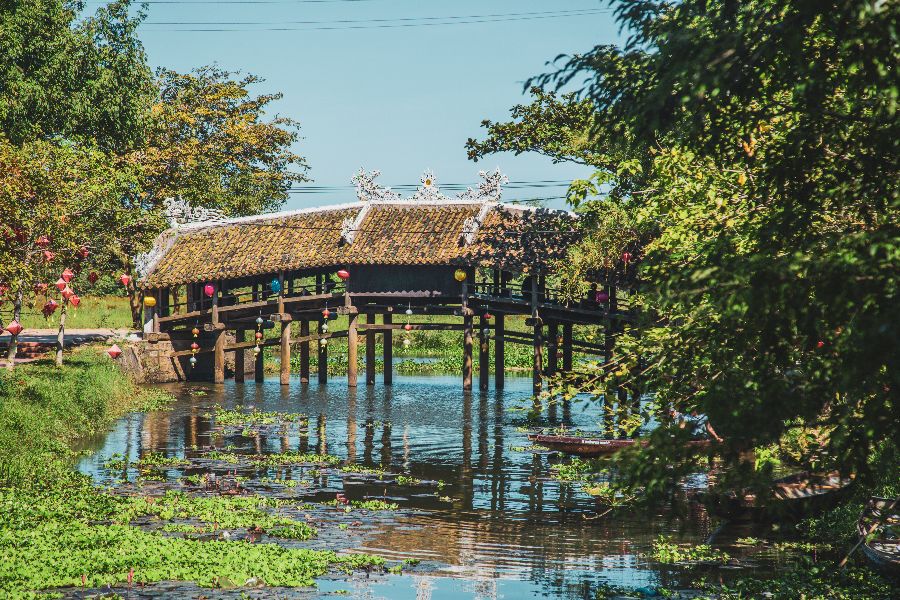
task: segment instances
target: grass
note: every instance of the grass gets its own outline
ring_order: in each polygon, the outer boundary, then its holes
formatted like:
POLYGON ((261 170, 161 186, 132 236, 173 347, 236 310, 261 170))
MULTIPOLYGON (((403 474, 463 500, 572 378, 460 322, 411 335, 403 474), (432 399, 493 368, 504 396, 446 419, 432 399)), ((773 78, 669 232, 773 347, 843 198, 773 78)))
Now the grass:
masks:
POLYGON ((33 597, 38 591, 60 587, 96 587, 126 583, 132 572, 134 584, 169 580, 190 581, 209 587, 231 587, 255 579, 271 586, 307 586, 330 569, 351 569, 384 563, 380 558, 364 555, 339 556, 332 552, 286 548, 272 543, 250 544, 238 541, 202 541, 183 536, 230 527, 262 528, 270 536, 304 540, 316 533, 310 526, 280 514, 277 501, 260 497, 205 497, 174 493, 153 497, 114 495, 93 486, 89 478, 72 472, 72 442, 106 429, 114 418, 144 405, 143 393, 97 349, 84 349, 74 352, 61 370, 44 361, 21 366, 12 373, 0 372, 0 515, 0 598, 33 597), (161 531, 150 531, 129 524, 135 520, 155 522, 161 531))
MULTIPOLYGON (((132 324, 130 307, 128 298, 123 296, 84 296, 77 308, 69 307, 66 319, 66 329, 94 328, 131 328, 132 324)), ((26 307, 23 311, 22 324, 26 329, 35 328, 57 328, 59 323, 59 310, 46 320, 40 312, 43 302, 40 298, 32 309, 26 307)))

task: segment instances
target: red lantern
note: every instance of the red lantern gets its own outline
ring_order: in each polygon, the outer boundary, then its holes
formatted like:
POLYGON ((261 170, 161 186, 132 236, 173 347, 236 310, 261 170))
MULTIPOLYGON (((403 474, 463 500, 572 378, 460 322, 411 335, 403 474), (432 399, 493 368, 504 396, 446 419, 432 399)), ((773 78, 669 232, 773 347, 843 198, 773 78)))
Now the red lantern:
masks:
POLYGON ((78 307, 80 303, 80 297, 73 293, 69 299, 70 305, 71 303, 73 307, 78 307))
POLYGON ((47 235, 42 235, 36 239, 35 243, 38 247, 42 248, 46 248, 50 244, 50 240, 47 235))
POLYGON ((89 275, 88 278, 89 283, 93 285, 94 284, 98 281, 99 277, 97 273, 92 271, 89 275))
POLYGON ((67 282, 62 278, 59 278, 55 284, 55 285, 59 291, 63 291, 67 286, 67 282))
POLYGON ((43 257, 46 262, 51 262, 55 257, 55 253, 52 252, 48 250, 44 250, 42 254, 43 254, 43 257))
POLYGON ((820 340, 820 341, 817 342, 816 347, 819 349, 823 348, 825 346, 825 342, 820 340))
POLYGON ((484 319, 489 321, 490 320, 493 318, 493 315, 489 313, 485 313, 483 316, 484 319))
POLYGON ((199 350, 200 348, 199 344, 195 343, 197 342, 192 342, 191 347, 192 350, 195 351, 199 350))
POLYGON ((344 269, 340 269, 342 270, 337 271, 337 275, 340 279, 345 281, 349 279, 350 275, 348 271, 344 269))
POLYGON ((122 274, 119 279, 123 286, 127 288, 132 279, 128 274, 122 274))
POLYGON ((326 319, 328 319, 330 315, 330 311, 326 308, 322 310, 322 316, 326 319))
POLYGON ((115 343, 112 347, 107 350, 107 354, 113 359, 117 358, 121 355, 122 351, 115 343))
POLYGON ((48 288, 48 284, 46 283, 39 283, 34 285, 34 292, 37 294, 45 294, 48 288))
POLYGON ((404 329, 407 331, 411 331, 412 329, 412 325, 408 323, 404 325, 404 329))
POLYGON ((78 255, 83 259, 88 257, 90 253, 87 247, 85 246, 81 246, 78 251, 78 255))
POLYGON ((73 296, 76 294, 74 292, 68 285, 62 290, 61 295, 67 300, 68 300, 73 296))
POLYGON ((55 300, 51 299, 43 306, 42 311, 45 317, 48 317, 56 311, 58 307, 58 303, 55 300))
POLYGON ((74 277, 74 274, 71 269, 67 268, 63 271, 63 272, 61 276, 62 279, 67 283, 71 281, 74 277))
POLYGON ((255 335, 256 339, 258 340, 262 339, 263 335, 261 332, 256 332, 255 335))
POLYGON ((212 284, 206 284, 204 287, 204 292, 206 296, 212 298, 215 293, 215 286, 212 284))
POLYGON ((11 335, 16 336, 24 330, 23 326, 15 319, 7 325, 6 329, 11 335))
POLYGON ((632 254, 628 252, 624 252, 622 255, 622 259, 627 265, 632 259, 632 254))
POLYGON ((610 296, 606 291, 600 290, 595 293, 595 301, 598 303, 605 303, 609 300, 610 296))

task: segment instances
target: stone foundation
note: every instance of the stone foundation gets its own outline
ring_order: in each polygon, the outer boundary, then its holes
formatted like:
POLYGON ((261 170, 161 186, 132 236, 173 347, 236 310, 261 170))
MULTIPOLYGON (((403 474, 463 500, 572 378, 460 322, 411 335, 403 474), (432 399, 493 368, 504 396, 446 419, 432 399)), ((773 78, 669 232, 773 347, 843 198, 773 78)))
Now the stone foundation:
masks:
MULTIPOLYGON (((192 368, 189 361, 190 356, 173 356, 174 352, 189 350, 191 345, 195 340, 204 350, 213 346, 213 334, 202 333, 196 338, 188 334, 175 339, 136 342, 123 347, 123 352, 117 362, 139 383, 166 383, 184 381, 210 381, 213 377, 213 352, 202 352, 197 354, 197 364, 192 368)), ((234 377, 236 352, 225 352, 225 378, 234 377)), ((245 378, 252 381, 255 374, 255 360, 250 352, 244 351, 248 355, 245 360, 245 378)), ((230 345, 235 342, 234 332, 226 332, 226 344, 230 345)))

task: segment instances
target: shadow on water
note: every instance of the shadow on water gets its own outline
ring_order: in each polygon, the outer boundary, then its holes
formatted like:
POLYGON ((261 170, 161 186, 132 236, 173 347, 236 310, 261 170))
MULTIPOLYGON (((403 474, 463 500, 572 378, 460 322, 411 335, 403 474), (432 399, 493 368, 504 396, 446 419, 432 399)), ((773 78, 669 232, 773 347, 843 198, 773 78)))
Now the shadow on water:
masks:
MULTIPOLYGON (((396 377, 393 388, 376 385, 348 391, 345 381, 334 379, 325 386, 293 382, 288 388, 271 379, 262 384, 190 384, 166 387, 180 398, 170 410, 130 415, 120 420, 109 434, 90 443, 95 452, 80 461, 78 468, 102 484, 113 483, 118 475, 105 470, 103 463, 116 452, 134 461, 150 453, 190 457, 205 449, 226 449, 255 455, 292 451, 336 454, 347 464, 408 476, 433 485, 387 485, 377 479, 319 472, 315 488, 299 487, 286 491, 302 501, 333 500, 339 490, 349 499, 384 498, 400 505, 401 511, 351 535, 323 535, 300 546, 379 554, 390 560, 417 559, 423 562, 408 575, 321 581, 319 594, 347 590, 350 597, 421 598, 592 598, 601 584, 630 587, 683 585, 689 573, 652 563, 644 556, 660 533, 688 542, 703 542, 710 533, 709 519, 700 508, 681 515, 663 508, 652 514, 619 512, 597 519, 595 501, 576 486, 550 479, 551 454, 529 452, 526 434, 515 426, 518 418, 507 409, 530 394, 530 379, 509 378, 506 391, 464 394, 456 377, 396 377), (214 409, 241 407, 308 415, 302 423, 249 436, 215 427, 214 409)), ((596 429, 596 416, 584 402, 552 408, 547 420, 573 427, 596 429)), ((284 480, 294 476, 288 467, 272 474, 284 480)))

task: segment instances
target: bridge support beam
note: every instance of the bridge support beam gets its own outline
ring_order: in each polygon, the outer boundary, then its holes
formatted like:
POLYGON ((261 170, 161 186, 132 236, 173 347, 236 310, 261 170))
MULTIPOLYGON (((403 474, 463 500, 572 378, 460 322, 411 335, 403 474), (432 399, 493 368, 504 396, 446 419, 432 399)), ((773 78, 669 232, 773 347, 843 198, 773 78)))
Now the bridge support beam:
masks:
MULTIPOLYGON (((376 376, 376 360, 375 356, 376 342, 376 331, 368 328, 365 332, 366 344, 366 355, 365 359, 366 381, 366 385, 374 385, 376 376)), ((366 323, 374 325, 376 322, 377 313, 368 313, 366 317, 366 323)))
POLYGON ((349 323, 348 326, 348 387, 357 387, 358 371, 358 330, 357 326, 358 316, 357 312, 351 312, 348 316, 349 323))
POLYGON ((543 357, 543 330, 542 323, 539 317, 538 308, 538 277, 536 273, 531 276, 531 316, 534 328, 533 335, 533 394, 540 394, 542 387, 543 357))
POLYGON ((558 324, 555 322, 549 322, 547 328, 548 347, 547 366, 546 373, 551 376, 555 375, 558 371, 558 352, 559 348, 558 337, 558 324))
MULTIPOLYGON (((388 386, 392 385, 393 353, 392 329, 386 329, 383 333, 383 353, 384 385, 388 386)), ((392 313, 386 312, 383 316, 383 322, 386 326, 392 323, 392 313)))
POLYGON ((490 342, 489 331, 486 329, 488 324, 482 315, 479 319, 479 387, 481 391, 488 391, 489 371, 489 348, 490 342))
POLYGON ((225 377, 225 329, 220 329, 215 331, 214 336, 214 360, 213 383, 224 383, 225 377))
MULTIPOLYGON (((309 341, 305 341, 300 344, 300 379, 301 383, 309 383, 309 368, 310 364, 309 341)), ((303 319, 300 323, 300 338, 306 338, 309 336, 309 321, 303 319)))
POLYGON ((289 385, 290 381, 291 343, 291 321, 284 321, 281 325, 280 354, 280 384, 284 386, 289 385))
MULTIPOLYGON (((243 383, 245 380, 246 365, 245 360, 245 350, 239 350, 235 352, 235 374, 234 372, 235 382, 243 383)), ((245 341, 245 330, 241 329, 237 329, 235 333, 235 342, 239 344, 245 341)))
POLYGON ((463 391, 472 391, 473 350, 473 317, 469 314, 465 314, 464 319, 463 367, 463 391))
POLYGON ((572 370, 572 342, 573 326, 569 323, 563 324, 563 365, 562 367, 563 371, 568 372, 572 370))
POLYGON ((503 390, 505 382, 505 374, 504 370, 505 364, 505 331, 504 314, 500 313, 495 316, 495 386, 495 390, 503 390))

